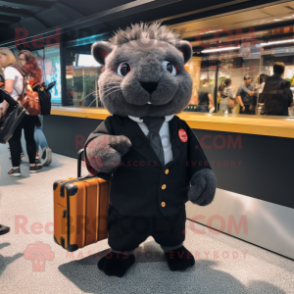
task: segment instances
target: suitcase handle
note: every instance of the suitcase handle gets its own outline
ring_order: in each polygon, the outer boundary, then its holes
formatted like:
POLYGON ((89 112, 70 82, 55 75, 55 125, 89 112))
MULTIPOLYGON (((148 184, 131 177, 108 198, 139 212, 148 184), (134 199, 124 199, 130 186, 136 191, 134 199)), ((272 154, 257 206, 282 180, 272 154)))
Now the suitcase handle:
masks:
POLYGON ((77 177, 82 179, 91 178, 96 177, 92 175, 87 175, 83 177, 81 175, 82 158, 83 154, 85 154, 85 149, 80 149, 78 152, 78 157, 77 172, 77 177))
MULTIPOLYGON (((81 167, 82 157, 85 152, 85 149, 80 149, 77 154, 78 154, 77 172, 77 177, 80 178, 81 178, 81 167)), ((88 175, 82 178, 102 177, 101 178, 109 181, 112 176, 112 174, 99 173, 98 172, 96 176, 92 175, 88 175)))
POLYGON ((81 177, 81 165, 82 157, 85 151, 84 149, 80 149, 78 152, 78 159, 77 172, 77 176, 78 178, 81 177))

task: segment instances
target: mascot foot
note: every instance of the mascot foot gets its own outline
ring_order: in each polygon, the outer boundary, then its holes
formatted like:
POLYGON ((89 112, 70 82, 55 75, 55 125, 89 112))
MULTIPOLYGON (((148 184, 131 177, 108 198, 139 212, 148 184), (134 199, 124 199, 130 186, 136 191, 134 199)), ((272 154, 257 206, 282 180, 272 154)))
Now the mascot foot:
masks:
POLYGON ((185 270, 189 267, 193 266, 195 264, 195 260, 192 254, 183 246, 175 250, 169 252, 165 254, 168 264, 169 267, 171 271, 181 271, 185 270))
POLYGON ((132 253, 132 255, 125 255, 117 253, 113 252, 109 253, 100 260, 99 260, 98 264, 98 268, 102 271, 104 271, 105 274, 109 276, 114 276, 121 277, 125 274, 128 269, 135 261, 135 257, 132 253))

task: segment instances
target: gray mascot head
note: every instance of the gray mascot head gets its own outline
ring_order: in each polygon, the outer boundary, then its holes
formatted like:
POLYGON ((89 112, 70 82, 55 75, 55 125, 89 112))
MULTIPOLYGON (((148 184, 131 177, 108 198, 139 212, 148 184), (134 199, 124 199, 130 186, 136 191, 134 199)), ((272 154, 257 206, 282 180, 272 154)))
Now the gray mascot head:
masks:
POLYGON ((108 42, 102 41, 93 44, 92 49, 92 54, 98 63, 105 65, 103 73, 100 75, 98 83, 101 100, 106 109, 112 114, 123 116, 129 115, 138 117, 155 116, 163 116, 180 113, 189 103, 192 91, 192 81, 190 75, 184 68, 184 64, 190 60, 192 55, 192 50, 189 42, 181 40, 179 35, 169 30, 166 26, 162 26, 157 22, 149 25, 143 23, 133 25, 125 30, 119 29, 115 34, 108 42))

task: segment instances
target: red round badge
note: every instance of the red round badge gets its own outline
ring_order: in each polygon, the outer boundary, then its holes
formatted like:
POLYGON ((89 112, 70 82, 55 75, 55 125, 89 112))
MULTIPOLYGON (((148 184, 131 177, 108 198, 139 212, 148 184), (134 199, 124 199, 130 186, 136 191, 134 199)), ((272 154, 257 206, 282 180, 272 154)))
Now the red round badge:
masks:
POLYGON ((178 132, 179 137, 181 141, 185 143, 186 142, 188 141, 188 136, 185 130, 184 129, 180 129, 178 132))

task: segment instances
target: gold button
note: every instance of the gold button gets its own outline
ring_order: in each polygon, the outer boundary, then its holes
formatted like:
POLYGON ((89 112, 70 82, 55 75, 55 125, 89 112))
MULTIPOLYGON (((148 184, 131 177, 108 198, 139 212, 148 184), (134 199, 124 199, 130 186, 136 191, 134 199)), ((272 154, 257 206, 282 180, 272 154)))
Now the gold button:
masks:
POLYGON ((165 201, 164 203, 163 201, 161 204, 162 207, 165 207, 166 205, 165 201))
POLYGON ((165 172, 166 175, 169 174, 169 169, 166 169, 165 172))
POLYGON ((164 190, 165 188, 166 190, 166 184, 163 184, 161 188, 164 190))

